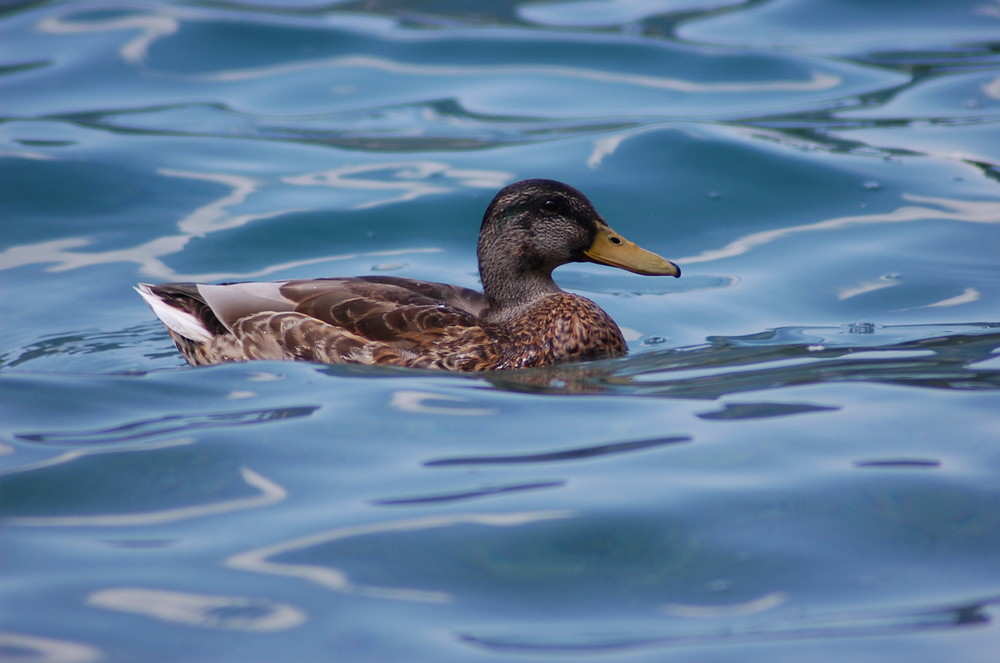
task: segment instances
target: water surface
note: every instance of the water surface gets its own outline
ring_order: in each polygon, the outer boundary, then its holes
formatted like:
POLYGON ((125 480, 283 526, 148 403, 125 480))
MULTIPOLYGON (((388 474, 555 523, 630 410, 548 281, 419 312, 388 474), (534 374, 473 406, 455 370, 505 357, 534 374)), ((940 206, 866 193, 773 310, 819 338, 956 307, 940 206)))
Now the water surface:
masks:
POLYGON ((0 8, 0 378, 0 507, 3 516, 0 652, 12 661, 473 661, 486 660, 769 661, 992 661, 996 650, 1000 567, 1000 399, 1000 132, 1000 10, 986 2, 655 0, 477 3, 315 2, 14 2, 0 8), (554 177, 583 189, 618 231, 683 265, 684 278, 667 281, 579 263, 557 271, 559 284, 594 299, 625 328, 632 352, 622 359, 504 374, 452 375, 395 369, 264 362, 189 369, 131 286, 136 281, 273 279, 380 273, 478 286, 474 250, 480 216, 497 189, 524 177, 554 177))

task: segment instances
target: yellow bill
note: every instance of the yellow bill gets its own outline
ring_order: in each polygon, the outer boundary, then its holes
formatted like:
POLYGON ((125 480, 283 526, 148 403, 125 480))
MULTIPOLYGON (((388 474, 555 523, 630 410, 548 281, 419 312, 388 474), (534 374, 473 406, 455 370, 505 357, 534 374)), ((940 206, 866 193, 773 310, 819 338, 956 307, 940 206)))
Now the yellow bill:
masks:
POLYGON ((592 261, 620 268, 643 275, 666 275, 678 277, 682 274, 679 266, 657 254, 642 248, 622 236, 606 225, 599 225, 597 234, 591 246, 583 252, 592 261))

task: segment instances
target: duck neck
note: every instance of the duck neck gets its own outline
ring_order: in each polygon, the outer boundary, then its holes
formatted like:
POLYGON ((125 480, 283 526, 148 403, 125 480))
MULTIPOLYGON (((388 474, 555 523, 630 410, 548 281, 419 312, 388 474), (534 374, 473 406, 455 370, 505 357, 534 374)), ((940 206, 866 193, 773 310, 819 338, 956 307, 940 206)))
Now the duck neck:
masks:
POLYGON ((488 301, 488 309, 481 315, 487 322, 496 323, 518 315, 526 308, 540 299, 549 295, 563 292, 553 281, 550 269, 537 266, 531 269, 518 268, 513 259, 496 264, 481 267, 480 274, 484 291, 488 301))

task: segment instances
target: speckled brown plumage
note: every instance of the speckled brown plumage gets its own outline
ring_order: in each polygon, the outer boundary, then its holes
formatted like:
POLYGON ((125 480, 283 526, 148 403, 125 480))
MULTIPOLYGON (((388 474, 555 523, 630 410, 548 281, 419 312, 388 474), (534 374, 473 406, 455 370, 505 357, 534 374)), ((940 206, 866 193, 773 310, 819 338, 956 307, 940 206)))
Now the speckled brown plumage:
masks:
POLYGON ((574 261, 599 262, 646 274, 680 275, 676 265, 638 247, 611 230, 583 195, 566 185, 546 180, 527 180, 510 186, 499 192, 485 214, 479 242, 479 260, 484 293, 452 285, 385 276, 352 277, 263 283, 140 285, 137 289, 164 323, 181 353, 193 365, 262 359, 393 365, 463 371, 515 369, 625 354, 626 344, 615 322, 591 300, 559 290, 550 276, 556 266, 574 261))

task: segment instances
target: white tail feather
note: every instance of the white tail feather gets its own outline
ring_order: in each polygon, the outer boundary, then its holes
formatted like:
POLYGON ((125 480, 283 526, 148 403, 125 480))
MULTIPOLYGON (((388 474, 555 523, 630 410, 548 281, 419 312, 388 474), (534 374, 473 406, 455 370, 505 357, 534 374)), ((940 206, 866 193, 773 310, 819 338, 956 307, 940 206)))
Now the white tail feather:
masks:
POLYGON ((154 313, 167 328, 184 337, 196 342, 205 343, 212 341, 213 336, 200 320, 191 314, 166 303, 150 289, 149 284, 139 284, 134 288, 150 307, 154 313))

